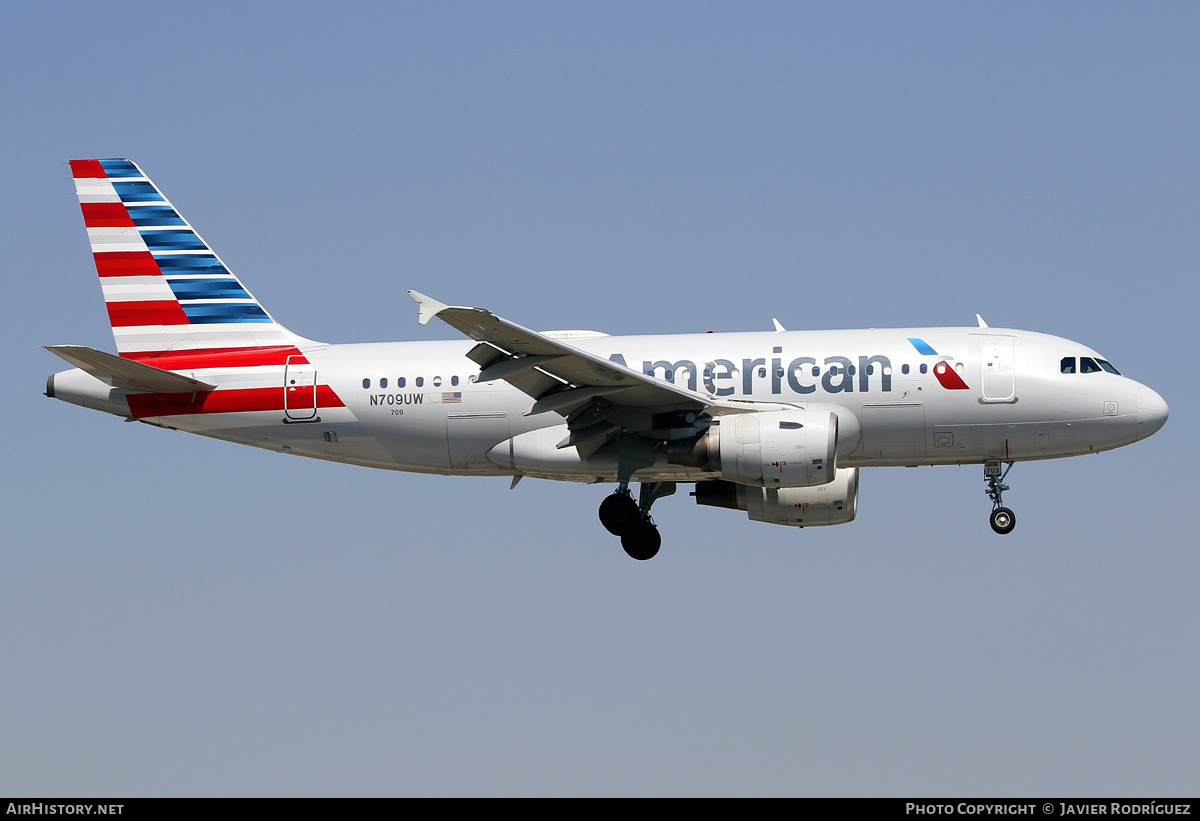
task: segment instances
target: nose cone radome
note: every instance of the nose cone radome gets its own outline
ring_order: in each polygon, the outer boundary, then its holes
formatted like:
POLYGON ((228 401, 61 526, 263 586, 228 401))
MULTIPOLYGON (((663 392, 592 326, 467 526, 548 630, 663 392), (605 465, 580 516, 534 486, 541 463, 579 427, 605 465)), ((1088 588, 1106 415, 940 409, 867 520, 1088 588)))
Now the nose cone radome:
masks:
POLYGON ((1168 418, 1169 412, 1167 404, 1159 394, 1148 387, 1142 386, 1137 390, 1136 402, 1138 429, 1137 439, 1141 440, 1147 438, 1162 428, 1168 418))

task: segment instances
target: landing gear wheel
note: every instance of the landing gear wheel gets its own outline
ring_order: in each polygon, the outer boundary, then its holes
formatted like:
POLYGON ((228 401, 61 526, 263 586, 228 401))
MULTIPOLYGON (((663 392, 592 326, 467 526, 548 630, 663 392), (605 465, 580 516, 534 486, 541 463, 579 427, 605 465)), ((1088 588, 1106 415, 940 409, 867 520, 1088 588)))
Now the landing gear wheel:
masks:
POLYGON ((641 521, 638 504, 626 493, 617 492, 610 495, 601 503, 598 513, 602 525, 613 535, 621 536, 634 526, 641 521))
POLYGON ((1005 507, 1000 507, 993 510, 990 516, 990 524, 995 533, 1003 535, 1009 533, 1015 528, 1016 518, 1012 510, 1005 507))
POLYGON ((985 491, 994 506, 990 517, 990 525, 997 534, 1004 535, 1010 533, 1015 528, 1016 518, 1012 510, 1004 506, 1002 496, 1003 492, 1010 489, 1003 481, 1016 462, 1008 461, 1008 467, 1002 473, 1000 467, 1000 460, 994 459, 984 462, 984 478, 987 486, 985 491))
POLYGON ((661 536, 656 526, 644 520, 639 520, 621 536, 622 547, 631 558, 642 561, 653 558, 659 551, 661 543, 661 536))

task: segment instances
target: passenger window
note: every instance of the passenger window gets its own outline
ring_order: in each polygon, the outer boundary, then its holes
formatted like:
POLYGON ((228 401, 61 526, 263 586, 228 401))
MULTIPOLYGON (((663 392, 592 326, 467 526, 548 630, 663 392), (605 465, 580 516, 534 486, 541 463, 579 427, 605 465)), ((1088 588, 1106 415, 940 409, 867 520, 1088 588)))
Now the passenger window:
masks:
POLYGON ((440 387, 442 383, 441 377, 436 375, 433 379, 433 387, 440 387))
POLYGON ((867 365, 865 369, 865 372, 867 376, 873 375, 873 365, 867 365))
POLYGON ((380 389, 386 389, 388 386, 388 378, 381 378, 379 382, 380 389))
POLYGON ((1066 357, 1061 360, 1060 367, 1061 374, 1074 374, 1076 371, 1076 361, 1074 357, 1066 357))
POLYGON ((1097 363, 1091 357, 1080 357, 1080 373, 1093 373, 1100 372, 1101 370, 1097 363))
POLYGON ((818 366, 814 366, 812 369, 812 376, 817 378, 820 374, 820 370, 818 366))
POLYGON ((926 374, 928 370, 928 368, 927 364, 922 363, 924 364, 921 364, 919 369, 921 374, 926 374))
POLYGON ((459 377, 457 376, 452 376, 451 381, 451 385, 454 386, 458 386, 459 384, 459 377))
POLYGON ((424 381, 423 377, 417 377, 415 380, 415 384, 417 388, 423 387, 424 381))
POLYGON ((856 371, 856 370, 855 366, 851 365, 847 367, 847 373, 851 376, 855 375, 856 371))
POLYGON ((397 387, 404 388, 406 384, 406 380, 405 377, 399 377, 397 380, 397 387))
POLYGON ((368 378, 362 379, 362 387, 365 389, 369 389, 372 381, 368 378))
POLYGON ((901 368, 901 373, 907 375, 910 371, 910 366, 907 364, 903 364, 901 368))

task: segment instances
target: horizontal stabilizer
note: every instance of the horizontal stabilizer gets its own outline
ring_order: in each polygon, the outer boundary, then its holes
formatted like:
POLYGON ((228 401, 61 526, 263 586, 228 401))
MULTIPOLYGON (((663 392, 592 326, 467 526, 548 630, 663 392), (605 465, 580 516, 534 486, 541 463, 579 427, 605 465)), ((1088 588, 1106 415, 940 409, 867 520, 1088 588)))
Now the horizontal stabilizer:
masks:
POLYGON ((178 393, 213 390, 216 386, 192 378, 88 347, 75 345, 44 346, 49 351, 110 386, 121 389, 146 392, 178 393))

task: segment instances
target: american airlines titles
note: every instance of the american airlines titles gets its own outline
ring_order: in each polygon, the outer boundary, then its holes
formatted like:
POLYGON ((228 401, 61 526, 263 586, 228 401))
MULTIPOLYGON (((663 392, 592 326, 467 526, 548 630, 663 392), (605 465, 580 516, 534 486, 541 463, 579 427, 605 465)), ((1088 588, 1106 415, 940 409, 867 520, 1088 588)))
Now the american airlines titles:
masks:
MULTIPOLYGON (((700 367, 693 361, 643 360, 642 372, 649 376, 675 382, 677 377, 686 372, 686 387, 695 392, 701 382, 706 393, 719 397, 734 395, 740 389, 742 396, 756 393, 756 381, 769 381, 771 395, 782 395, 785 383, 791 391, 800 394, 812 394, 820 388, 826 393, 865 392, 872 390, 872 379, 882 392, 890 392, 892 388, 891 361, 884 355, 858 356, 856 360, 843 356, 828 356, 819 363, 817 359, 805 356, 794 358, 785 367, 783 357, 776 356, 771 359, 769 367, 766 358, 742 358, 740 367, 731 359, 716 359, 706 362, 700 367)), ((625 358, 620 354, 614 354, 610 360, 626 366, 625 358)), ((782 348, 773 348, 773 353, 782 354, 782 348)))
MULTIPOLYGON (((741 395, 752 395, 768 385, 771 396, 784 394, 784 384, 792 392, 803 395, 814 394, 818 389, 830 394, 874 391, 892 392, 892 369, 889 357, 878 355, 852 357, 831 355, 821 360, 807 356, 796 357, 785 365, 782 356, 773 356, 769 363, 765 357, 741 359, 740 365, 733 360, 720 358, 705 362, 700 367, 692 360, 643 360, 641 370, 645 375, 675 383, 680 379, 689 390, 697 391, 701 385, 708 394, 718 397, 732 396, 740 391, 741 395)), ((427 394, 419 392, 404 393, 376 393, 369 396, 370 405, 395 405, 422 404, 427 394)), ((608 359, 628 368, 623 354, 613 354, 608 359)), ((781 348, 774 348, 772 353, 781 354, 781 348)))

